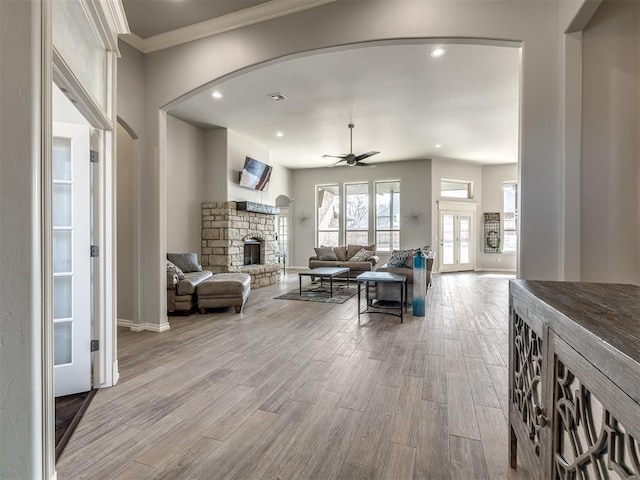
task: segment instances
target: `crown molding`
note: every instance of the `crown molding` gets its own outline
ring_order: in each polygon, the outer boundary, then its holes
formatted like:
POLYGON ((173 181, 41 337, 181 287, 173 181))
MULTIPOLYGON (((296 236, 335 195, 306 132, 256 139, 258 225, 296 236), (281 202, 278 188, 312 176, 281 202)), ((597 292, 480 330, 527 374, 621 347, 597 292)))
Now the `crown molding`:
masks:
POLYGON ((181 28, 153 36, 144 39, 135 34, 121 35, 121 39, 143 53, 150 53, 240 28, 330 3, 337 0, 272 0, 265 3, 181 28))

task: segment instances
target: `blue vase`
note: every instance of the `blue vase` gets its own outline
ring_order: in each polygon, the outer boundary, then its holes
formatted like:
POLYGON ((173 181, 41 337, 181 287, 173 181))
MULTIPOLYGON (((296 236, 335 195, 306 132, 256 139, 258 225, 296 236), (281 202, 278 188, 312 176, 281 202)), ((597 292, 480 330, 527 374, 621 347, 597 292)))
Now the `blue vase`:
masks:
POLYGON ((427 288, 426 281, 426 274, 427 256, 420 248, 413 257, 413 316, 425 317, 426 292, 427 288))

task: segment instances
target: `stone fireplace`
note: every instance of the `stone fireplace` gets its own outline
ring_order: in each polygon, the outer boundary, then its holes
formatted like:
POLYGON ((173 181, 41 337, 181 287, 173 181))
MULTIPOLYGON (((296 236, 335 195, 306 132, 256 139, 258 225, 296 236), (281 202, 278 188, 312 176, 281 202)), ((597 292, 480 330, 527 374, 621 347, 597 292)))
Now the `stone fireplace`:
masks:
MULTIPOLYGON (((202 204, 202 232, 201 259, 202 267, 215 273, 236 272, 248 273, 251 277, 252 288, 257 288, 275 283, 277 279, 278 265, 275 254, 276 246, 275 218, 273 214, 256 211, 239 210, 236 202, 210 202, 202 204)), ((269 211, 266 205, 264 211, 269 211)))

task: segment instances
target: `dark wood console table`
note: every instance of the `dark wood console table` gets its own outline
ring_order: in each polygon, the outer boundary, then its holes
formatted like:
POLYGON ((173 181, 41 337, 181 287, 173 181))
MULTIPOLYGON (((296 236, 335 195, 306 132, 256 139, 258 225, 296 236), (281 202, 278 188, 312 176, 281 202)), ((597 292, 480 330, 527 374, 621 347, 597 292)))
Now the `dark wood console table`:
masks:
POLYGON ((535 479, 617 479, 640 478, 640 287, 631 285, 511 280, 510 285, 509 383, 510 465, 514 468, 519 453, 535 479))

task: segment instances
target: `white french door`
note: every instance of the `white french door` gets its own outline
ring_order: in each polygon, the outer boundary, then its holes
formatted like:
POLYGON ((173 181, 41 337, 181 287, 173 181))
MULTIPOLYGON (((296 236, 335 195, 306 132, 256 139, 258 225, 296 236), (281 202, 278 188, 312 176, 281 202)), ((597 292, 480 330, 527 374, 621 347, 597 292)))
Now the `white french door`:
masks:
POLYGON ((91 258, 90 254, 91 230, 90 126, 53 122, 53 179, 52 192, 54 299, 54 381, 56 397, 91 390, 91 351, 90 347, 91 331, 91 258))
POLYGON ((473 239, 475 238, 474 227, 474 217, 473 212, 465 211, 447 211, 441 210, 440 213, 440 270, 442 272, 450 272, 474 270, 474 250, 473 239))

